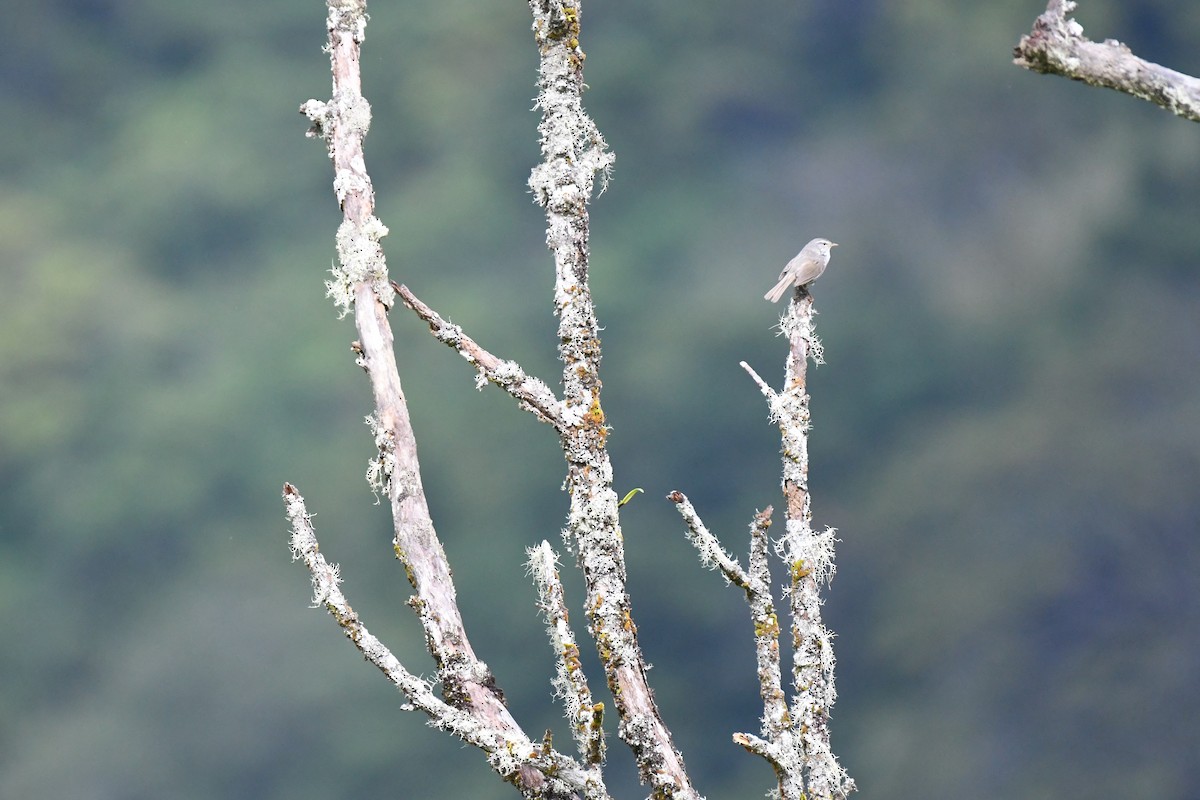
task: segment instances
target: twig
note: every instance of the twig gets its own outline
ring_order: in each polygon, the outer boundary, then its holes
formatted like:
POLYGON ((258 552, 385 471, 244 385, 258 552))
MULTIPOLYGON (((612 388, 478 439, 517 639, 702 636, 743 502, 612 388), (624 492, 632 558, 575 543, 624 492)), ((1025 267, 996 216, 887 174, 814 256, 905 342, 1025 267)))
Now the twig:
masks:
POLYGON ((773 388, 769 386, 747 362, 742 361, 738 363, 749 375, 759 388, 763 395, 770 401, 776 394, 773 388))
POLYGON ((392 282, 392 287, 408 308, 429 325, 435 338, 453 348, 468 362, 477 368, 479 375, 476 386, 481 389, 486 382, 492 382, 514 397, 522 408, 532 413, 539 419, 552 425, 562 434, 565 427, 562 404, 547 385, 539 379, 528 376, 516 362, 501 359, 480 346, 458 326, 443 319, 439 314, 416 297, 407 286, 392 282))
POLYGON ((734 742, 763 757, 772 765, 782 786, 785 782, 786 761, 778 757, 779 743, 790 734, 791 720, 782 686, 781 663, 779 641, 780 628, 779 619, 771 592, 771 581, 768 562, 768 532, 771 522, 772 507, 756 513, 752 522, 749 569, 745 570, 720 544, 704 525, 690 502, 682 492, 674 491, 667 496, 677 507, 689 530, 689 538, 700 553, 702 564, 720 569, 727 580, 743 589, 750 609, 754 632, 757 671, 764 710, 763 721, 765 740, 750 734, 738 733, 733 735, 734 742))
POLYGON ((1200 121, 1200 79, 1170 69, 1144 60, 1134 55, 1126 45, 1111 39, 1101 43, 1092 42, 1084 36, 1082 25, 1067 16, 1077 7, 1071 0, 1050 0, 1045 12, 1035 20, 1031 33, 1022 37, 1014 52, 1014 63, 1032 71, 1063 76, 1092 85, 1112 89, 1149 101, 1191 121, 1200 121))
MULTIPOLYGON (((727 581, 749 592, 753 591, 751 578, 742 567, 734 556, 724 549, 717 538, 706 527, 688 498, 682 492, 673 491, 666 497, 675 504, 687 527, 688 538, 699 553, 702 564, 711 569, 719 569, 727 581)), ((770 508, 766 513, 769 522, 770 508)))
POLYGON ((585 762, 598 771, 604 759, 606 748, 603 726, 604 704, 594 702, 580 659, 580 652, 570 625, 563 587, 557 571, 557 558, 548 542, 544 541, 538 546, 527 551, 529 567, 538 587, 541 608, 558 665, 554 682, 557 695, 563 699, 572 735, 585 762))

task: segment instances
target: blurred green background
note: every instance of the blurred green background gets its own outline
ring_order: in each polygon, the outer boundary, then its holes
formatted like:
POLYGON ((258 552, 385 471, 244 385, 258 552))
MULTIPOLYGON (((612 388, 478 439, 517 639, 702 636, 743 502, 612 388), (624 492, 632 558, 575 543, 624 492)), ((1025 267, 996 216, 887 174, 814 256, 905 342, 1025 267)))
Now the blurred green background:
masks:
MULTIPOLYGON (((622 511, 634 603, 658 698, 702 793, 715 800, 760 796, 771 772, 729 741, 732 731, 756 729, 759 710, 746 609, 738 593, 698 565, 665 493, 683 489, 731 550, 744 554, 751 512, 778 501, 778 437, 739 359, 778 383, 786 347, 771 332, 779 310, 760 299, 784 262, 815 234, 842 243, 815 292, 828 364, 811 372, 814 521, 840 529, 839 570, 825 608, 840 658, 832 743, 866 798, 1200 797, 1200 523, 1200 128, 1135 99, 1014 68, 1010 50, 1044 5, 935 0, 652 4, 615 0, 583 7, 589 108, 618 158, 610 189, 593 204, 592 283, 605 338, 604 393, 618 492, 646 488, 622 511)), ((326 556, 342 565, 348 598, 413 671, 431 674, 400 566, 391 558, 389 517, 367 489, 369 392, 348 348, 354 329, 322 296, 339 217, 323 144, 306 139, 299 103, 329 95, 323 3, 81 0, 7 5, 0 91, 9 129, 2 141, 0 360, 0 797, 78 798, 512 797, 475 752, 425 726, 310 601, 307 573, 290 561, 279 487, 291 480, 307 498, 326 556)), ((532 99, 537 61, 524 2, 373 3, 363 73, 375 120, 366 144, 392 274, 488 347, 557 385, 550 260, 525 180, 538 155, 532 99)), ((469 368, 402 309, 392 315, 433 513, 453 565, 469 629, 529 733, 566 732, 548 689, 553 667, 523 565, 524 549, 546 537, 561 549, 563 463, 553 435, 492 388, 475 393, 469 368)), ((1200 74, 1200 5, 1180 1, 1086 2, 1079 18, 1092 38, 1119 37, 1146 58, 1200 74)), ((609 782, 622 797, 642 797, 623 745, 612 739, 609 782)))

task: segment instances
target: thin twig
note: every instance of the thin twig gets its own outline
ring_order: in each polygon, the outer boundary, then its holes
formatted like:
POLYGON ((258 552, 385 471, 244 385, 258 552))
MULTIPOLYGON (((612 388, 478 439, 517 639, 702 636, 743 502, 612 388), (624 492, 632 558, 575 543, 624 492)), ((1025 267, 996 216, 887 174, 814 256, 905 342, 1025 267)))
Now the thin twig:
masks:
POLYGON ((769 542, 767 532, 771 523, 772 507, 756 513, 751 525, 749 570, 744 570, 707 529, 687 497, 682 492, 674 491, 667 496, 676 506, 687 526, 689 538, 698 551, 704 565, 720 569, 728 581, 743 589, 753 622, 757 671, 764 710, 763 720, 765 740, 748 733, 735 733, 732 740, 766 759, 773 766, 782 786, 787 762, 779 757, 779 741, 790 734, 791 721, 782 684, 781 661, 779 641, 780 623, 772 594, 768 558, 769 542))
POLYGON ((547 385, 539 379, 527 375, 516 362, 499 358, 480 346, 458 326, 444 319, 435 311, 415 296, 407 286, 392 282, 392 287, 408 308, 429 325, 435 338, 453 348, 469 363, 475 366, 479 373, 478 389, 488 382, 494 383, 515 398, 523 409, 531 412, 539 419, 552 425, 562 434, 565 427, 562 404, 547 385))
POLYGON ((673 491, 666 498, 675 504, 687 527, 687 536, 700 555, 701 563, 711 569, 719 569, 727 581, 749 592, 753 591, 750 577, 734 556, 724 549, 719 540, 706 527, 690 501, 683 492, 673 491))
POLYGON ((772 387, 762 379, 754 369, 746 361, 742 361, 738 363, 749 375, 759 388, 762 393, 769 401, 773 399, 776 393, 772 387))
POLYGON ((580 652, 571 627, 563 588, 557 569, 557 558, 548 542, 544 541, 539 546, 527 550, 529 567, 538 587, 541 608, 558 666, 554 682, 556 693, 563 700, 573 739, 584 762, 598 771, 604 759, 606 748, 603 726, 604 704, 593 701, 592 696, 580 658, 580 652))

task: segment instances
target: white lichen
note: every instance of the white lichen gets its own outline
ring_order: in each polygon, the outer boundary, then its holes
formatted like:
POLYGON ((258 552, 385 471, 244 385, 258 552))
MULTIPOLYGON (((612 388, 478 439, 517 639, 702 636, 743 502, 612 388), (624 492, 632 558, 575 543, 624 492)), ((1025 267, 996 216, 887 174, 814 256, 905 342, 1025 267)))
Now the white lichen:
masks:
POLYGON ((333 299, 340 312, 338 317, 343 317, 352 310, 357 286, 363 283, 372 284, 378 296, 390 298, 392 294, 387 278, 386 265, 379 242, 388 232, 388 228, 374 215, 361 224, 346 220, 338 228, 336 242, 340 265, 334 265, 330 270, 332 278, 326 281, 327 296, 333 299))

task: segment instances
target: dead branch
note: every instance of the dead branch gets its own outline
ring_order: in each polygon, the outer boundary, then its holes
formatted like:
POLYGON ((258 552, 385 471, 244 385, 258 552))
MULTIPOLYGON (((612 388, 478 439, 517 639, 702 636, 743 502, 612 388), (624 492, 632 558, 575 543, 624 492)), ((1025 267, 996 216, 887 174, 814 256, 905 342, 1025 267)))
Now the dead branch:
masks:
POLYGON ((768 761, 775 772, 781 800, 843 800, 856 787, 831 752, 829 728, 830 710, 836 698, 831 633, 822 625, 820 588, 833 577, 834 530, 817 533, 811 529, 811 501, 808 489, 808 433, 810 425, 806 379, 807 361, 822 362, 822 350, 813 326, 813 298, 806 288, 797 291, 780 326, 789 343, 783 392, 777 392, 745 362, 740 362, 767 399, 772 421, 778 423, 782 436, 783 488, 786 506, 786 532, 776 543, 776 553, 789 567, 790 582, 785 591, 789 601, 793 649, 793 695, 789 704, 782 687, 779 645, 780 623, 770 589, 767 537, 771 508, 756 514, 752 524, 749 569, 743 569, 702 523, 690 502, 680 491, 668 495, 683 517, 704 564, 719 568, 728 580, 745 590, 753 621, 760 694, 764 706, 762 736, 738 732, 732 740, 768 761))
POLYGON ((1045 12, 1036 19, 1030 34, 1023 36, 1014 51, 1014 63, 1032 71, 1063 76, 1092 85, 1113 89, 1151 102, 1191 121, 1200 121, 1200 79, 1152 63, 1135 56, 1127 46, 1111 38, 1099 44, 1084 37, 1082 25, 1068 16, 1078 5, 1070 0, 1050 0, 1045 12))
POLYGON ((458 708, 437 697, 430 683, 408 671, 386 646, 368 631, 341 591, 339 569, 324 558, 303 499, 296 488, 286 483, 283 489, 286 512, 292 528, 291 545, 294 559, 303 561, 310 572, 314 593, 314 604, 324 606, 343 629, 347 637, 371 664, 376 666, 406 697, 409 709, 420 710, 428 716, 432 726, 452 734, 484 751, 492 768, 506 780, 515 783, 525 797, 607 799, 595 770, 582 768, 578 762, 541 743, 535 744, 517 730, 491 725, 478 714, 458 708), (531 787, 527 777, 554 777, 531 787))
MULTIPOLYGON (((359 336, 353 348, 370 381, 376 410, 368 419, 379 451, 367 474, 391 506, 394 524, 394 548, 416 593, 410 602, 423 626, 428 650, 434 658, 445 704, 457 711, 455 732, 461 734, 466 724, 482 733, 463 737, 487 751, 493 767, 527 797, 606 797, 606 791, 570 758, 532 743, 506 709, 503 696, 487 665, 475 655, 467 637, 446 555, 436 534, 422 486, 416 443, 394 355, 392 331, 386 314, 394 298, 380 241, 388 230, 374 214, 374 196, 363 153, 363 140, 370 125, 370 107, 361 92, 360 51, 367 24, 365 0, 329 0, 327 23, 333 87, 331 101, 308 100, 300 109, 313 123, 308 135, 324 139, 334 166, 334 189, 344 216, 336 237, 339 262, 326 286, 342 314, 353 312, 359 336), (569 767, 574 781, 563 779, 562 766, 569 767)), ((307 514, 294 488, 284 487, 294 531, 307 525, 307 514)), ((358 646, 365 633, 348 605, 333 614, 358 646)), ((415 707, 428 707, 420 688, 406 678, 399 684, 415 707)))
POLYGON ((612 469, 605 442, 608 431, 601 403, 599 331, 588 282, 589 201, 596 173, 606 174, 613 160, 597 127, 582 107, 584 53, 580 45, 580 6, 577 0, 530 0, 535 40, 540 55, 537 106, 543 113, 539 128, 543 161, 533 169, 528 183, 547 216, 547 245, 555 257, 555 305, 559 318, 559 355, 563 365, 563 400, 568 424, 561 437, 566 461, 570 507, 565 536, 585 577, 588 630, 597 646, 619 718, 618 734, 633 752, 641 780, 652 787, 655 797, 698 798, 648 685, 645 660, 638 643, 626 581, 626 573, 612 469))
POLYGON ((477 389, 490 382, 502 388, 517 400, 520 407, 534 414, 537 418, 554 426, 561 434, 566 426, 563 405, 544 382, 528 375, 516 362, 501 359, 480 346, 458 326, 446 320, 415 296, 406 286, 392 282, 392 286, 408 308, 428 324, 435 338, 453 348, 478 370, 477 389))

